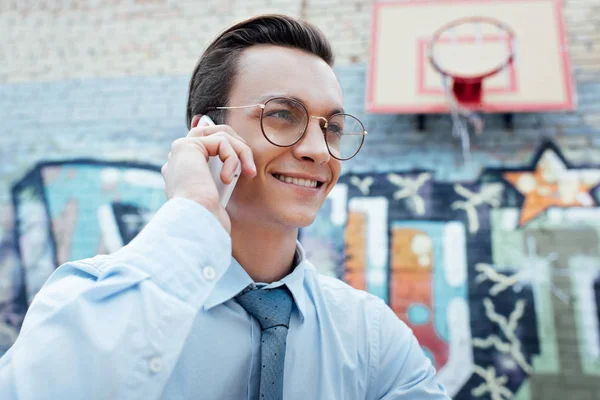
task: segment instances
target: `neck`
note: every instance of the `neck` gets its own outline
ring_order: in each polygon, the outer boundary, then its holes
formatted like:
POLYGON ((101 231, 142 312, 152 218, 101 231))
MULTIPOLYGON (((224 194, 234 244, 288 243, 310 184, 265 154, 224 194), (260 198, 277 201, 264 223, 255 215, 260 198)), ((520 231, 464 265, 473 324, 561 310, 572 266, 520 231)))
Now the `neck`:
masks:
POLYGON ((298 229, 282 228, 281 226, 275 227, 269 224, 258 224, 254 221, 240 221, 231 219, 232 255, 240 264, 254 281, 268 283, 280 280, 292 271, 298 233, 298 229))

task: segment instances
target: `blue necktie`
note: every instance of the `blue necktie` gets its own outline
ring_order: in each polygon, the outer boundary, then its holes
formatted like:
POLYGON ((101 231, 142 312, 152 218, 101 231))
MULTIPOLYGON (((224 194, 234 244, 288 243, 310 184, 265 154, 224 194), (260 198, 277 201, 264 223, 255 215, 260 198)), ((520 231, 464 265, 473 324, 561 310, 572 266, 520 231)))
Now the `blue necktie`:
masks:
POLYGON ((286 346, 286 341, 293 300, 290 292, 284 285, 278 288, 261 290, 257 289, 246 291, 236 297, 239 304, 261 324, 261 334, 260 393, 259 400, 281 400, 283 396, 283 376, 286 346))

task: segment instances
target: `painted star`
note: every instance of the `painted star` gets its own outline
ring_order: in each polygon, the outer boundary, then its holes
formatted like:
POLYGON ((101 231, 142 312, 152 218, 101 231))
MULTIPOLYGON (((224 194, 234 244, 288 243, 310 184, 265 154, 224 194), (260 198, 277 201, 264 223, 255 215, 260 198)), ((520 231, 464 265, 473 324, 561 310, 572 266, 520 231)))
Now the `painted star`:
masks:
POLYGON ((511 183, 525 198, 521 211, 519 224, 523 225, 532 220, 550 207, 596 207, 596 202, 590 192, 594 187, 600 183, 600 169, 569 169, 554 148, 546 148, 538 159, 533 171, 508 172, 503 174, 504 179, 511 183))

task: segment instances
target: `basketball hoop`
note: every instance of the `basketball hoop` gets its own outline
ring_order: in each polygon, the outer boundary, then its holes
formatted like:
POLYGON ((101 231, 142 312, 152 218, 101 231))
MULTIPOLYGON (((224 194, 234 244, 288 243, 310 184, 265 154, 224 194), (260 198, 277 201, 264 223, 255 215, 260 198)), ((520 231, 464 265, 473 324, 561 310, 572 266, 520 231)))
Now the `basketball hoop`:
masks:
POLYGON ((470 161, 470 147, 468 131, 460 116, 464 116, 473 126, 476 134, 480 134, 484 128, 483 120, 475 112, 482 108, 483 92, 483 80, 499 73, 513 64, 515 58, 516 42, 514 31, 501 21, 488 17, 467 17, 455 20, 443 26, 435 32, 429 44, 428 57, 432 67, 442 76, 442 84, 451 113, 453 124, 453 135, 461 138, 463 154, 466 162, 470 161), (492 50, 484 54, 483 49, 492 50), (481 57, 473 57, 474 52, 481 57), (464 60, 470 60, 466 66, 464 60))

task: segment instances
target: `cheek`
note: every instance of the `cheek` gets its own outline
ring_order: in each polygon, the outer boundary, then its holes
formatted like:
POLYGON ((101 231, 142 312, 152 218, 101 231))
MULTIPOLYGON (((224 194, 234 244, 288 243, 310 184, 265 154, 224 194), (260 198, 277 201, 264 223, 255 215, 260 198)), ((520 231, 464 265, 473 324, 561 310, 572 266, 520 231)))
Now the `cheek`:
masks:
POLYGON ((262 138, 257 142, 248 142, 248 144, 252 150, 254 161, 256 165, 259 174, 266 172, 263 170, 274 160, 280 157, 286 152, 287 148, 280 148, 273 145, 267 142, 266 139, 262 138))
POLYGON ((326 196, 330 193, 337 182, 340 176, 341 172, 341 162, 337 161, 338 160, 333 160, 330 165, 331 173, 331 181, 328 185, 327 189, 326 190, 326 196))
POLYGON ((245 142, 254 152, 257 152, 263 150, 265 140, 260 125, 259 119, 253 116, 249 119, 248 116, 241 115, 235 116, 234 113, 230 113, 228 120, 228 124, 245 142))
POLYGON ((337 160, 332 160, 331 163, 332 179, 334 184, 335 184, 340 176, 342 168, 342 162, 337 160))

